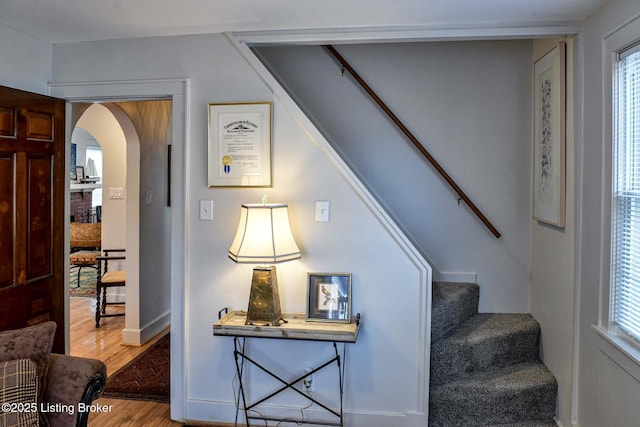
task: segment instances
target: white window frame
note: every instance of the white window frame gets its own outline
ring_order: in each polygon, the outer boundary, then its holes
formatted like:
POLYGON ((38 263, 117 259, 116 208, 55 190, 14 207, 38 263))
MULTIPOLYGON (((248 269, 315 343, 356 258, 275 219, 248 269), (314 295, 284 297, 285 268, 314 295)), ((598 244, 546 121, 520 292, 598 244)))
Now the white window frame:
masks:
MULTIPOLYGON (((102 148, 98 145, 86 145, 86 155, 87 163, 89 158, 93 158, 93 156, 90 156, 90 152, 99 153, 99 161, 96 162, 95 161, 99 176, 98 184, 102 184, 103 174, 103 153, 102 148)), ((103 205, 103 191, 102 187, 93 190, 92 196, 92 207, 95 208, 103 205)))
POLYGON ((640 341, 633 339, 618 330, 613 321, 613 296, 615 292, 612 271, 613 250, 612 243, 612 232, 613 218, 612 209, 614 177, 614 157, 615 112, 616 105, 615 94, 620 54, 640 42, 640 19, 634 19, 606 36, 603 41, 603 139, 603 153, 602 230, 602 252, 600 300, 600 304, 598 324, 593 326, 601 339, 599 346, 602 351, 633 376, 640 381, 640 341))
MULTIPOLYGON (((640 170, 629 170, 635 166, 629 163, 629 150, 640 150, 640 142, 636 144, 626 138, 630 136, 640 139, 640 127, 637 122, 640 115, 640 40, 636 44, 618 53, 613 72, 613 174, 612 178, 613 182, 611 208, 612 212, 611 225, 611 281, 610 320, 609 329, 640 351, 640 318, 640 298, 631 300, 623 296, 623 283, 630 283, 634 287, 634 283, 640 287, 640 273, 637 279, 631 278, 635 269, 624 262, 625 253, 640 264, 640 251, 634 243, 640 244, 640 217, 626 216, 629 208, 619 211, 621 204, 640 204, 640 191, 630 190, 637 188, 636 182, 640 179, 640 170), (634 64, 636 75, 633 82, 636 86, 633 94, 629 93, 624 83, 622 71, 626 60, 632 57, 636 60, 634 64), (624 240, 616 240, 622 229, 628 230, 637 235, 638 241, 633 240, 630 244, 624 244, 624 240), (637 302, 637 311, 630 308, 624 311, 617 311, 618 304, 625 301, 637 302), (630 124, 637 127, 638 135, 631 135, 627 128, 630 124), (627 280, 619 280, 626 275, 627 280), (624 316, 627 312, 631 317, 624 316), (631 95, 633 99, 624 96, 631 95), (620 264, 627 265, 621 268, 620 264)), ((629 81, 629 74, 624 75, 629 81)))

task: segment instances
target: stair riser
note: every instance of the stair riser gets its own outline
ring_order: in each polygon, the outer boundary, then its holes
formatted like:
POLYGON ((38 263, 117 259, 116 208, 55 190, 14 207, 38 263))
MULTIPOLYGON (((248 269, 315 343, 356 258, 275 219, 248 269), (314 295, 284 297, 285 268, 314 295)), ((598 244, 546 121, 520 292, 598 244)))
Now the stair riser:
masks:
POLYGON ((440 393, 437 389, 431 391, 429 406, 429 425, 440 427, 460 427, 481 426, 485 425, 519 423, 535 419, 553 419, 555 412, 557 386, 529 388, 518 392, 507 390, 501 393, 494 389, 476 390, 472 393, 450 393, 450 389, 440 393))
POLYGON ((532 316, 521 314, 478 314, 479 286, 457 283, 433 283, 430 396, 429 401, 429 427, 472 427, 481 426, 546 427, 553 424, 557 394, 557 382, 549 370, 538 360, 540 327, 532 316))
POLYGON ((479 298, 479 287, 474 284, 457 284, 459 290, 453 295, 445 295, 450 284, 433 282, 433 295, 431 327, 432 328, 431 335, 432 342, 436 341, 452 332, 472 316, 477 314, 479 298), (444 293, 444 299, 440 296, 444 293))
POLYGON ((450 342, 445 339, 432 345, 431 360, 431 374, 430 381, 433 386, 458 379, 464 378, 484 370, 504 367, 509 365, 538 359, 538 341, 539 331, 535 329, 530 331, 496 337, 478 342, 450 342))

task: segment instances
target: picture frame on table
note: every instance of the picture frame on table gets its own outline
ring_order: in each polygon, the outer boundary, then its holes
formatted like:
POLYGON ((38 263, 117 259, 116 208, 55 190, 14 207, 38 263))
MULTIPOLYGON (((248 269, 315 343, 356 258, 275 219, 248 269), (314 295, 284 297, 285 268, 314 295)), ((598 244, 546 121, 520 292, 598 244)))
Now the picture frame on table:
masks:
POLYGON ((272 187, 272 102, 238 102, 236 103, 208 103, 209 138, 208 143, 208 187, 272 187))
POLYGON ((350 323, 351 319, 351 300, 352 296, 351 291, 351 273, 308 273, 307 294, 307 321, 350 323))
POLYGON ((561 228, 565 226, 565 207, 566 203, 565 186, 565 154, 566 146, 565 133, 566 81, 566 44, 560 41, 555 47, 534 63, 534 112, 533 187, 533 219, 561 228))
POLYGON ((76 172, 76 180, 79 181, 83 181, 85 178, 85 171, 84 166, 76 166, 75 170, 76 172))

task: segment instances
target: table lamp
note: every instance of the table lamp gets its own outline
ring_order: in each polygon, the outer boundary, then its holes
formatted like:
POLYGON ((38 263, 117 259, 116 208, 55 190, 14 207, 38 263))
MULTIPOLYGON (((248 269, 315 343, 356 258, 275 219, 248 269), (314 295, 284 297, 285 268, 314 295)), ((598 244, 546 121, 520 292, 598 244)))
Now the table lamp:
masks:
MULTIPOLYGON (((242 204, 241 215, 236 235, 228 252, 229 258, 238 263, 274 264, 300 258, 301 254, 291 231, 289 221, 287 204, 242 204)), ((254 267, 246 321, 246 325, 262 325, 279 326, 281 322, 286 322, 282 315, 278 289, 276 269, 274 265, 266 266, 260 266, 254 267)))

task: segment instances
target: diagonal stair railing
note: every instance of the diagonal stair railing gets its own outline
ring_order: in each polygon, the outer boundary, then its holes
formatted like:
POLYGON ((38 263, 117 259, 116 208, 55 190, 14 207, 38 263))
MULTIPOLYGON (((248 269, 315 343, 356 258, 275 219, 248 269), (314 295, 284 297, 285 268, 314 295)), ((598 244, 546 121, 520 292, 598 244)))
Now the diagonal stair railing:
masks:
POLYGON ((496 238, 500 238, 501 235, 495 227, 471 200, 451 177, 430 153, 381 99, 364 80, 334 47, 330 45, 324 46, 337 60, 343 68, 343 73, 346 69, 367 93, 389 117, 393 122, 405 135, 438 172, 457 194, 460 200, 463 200, 472 211, 496 238))

